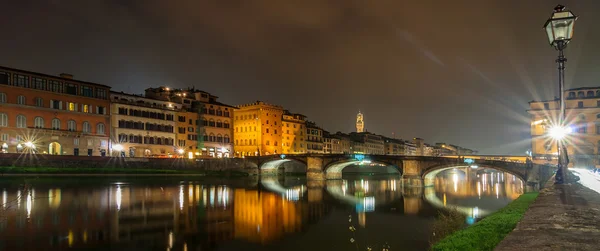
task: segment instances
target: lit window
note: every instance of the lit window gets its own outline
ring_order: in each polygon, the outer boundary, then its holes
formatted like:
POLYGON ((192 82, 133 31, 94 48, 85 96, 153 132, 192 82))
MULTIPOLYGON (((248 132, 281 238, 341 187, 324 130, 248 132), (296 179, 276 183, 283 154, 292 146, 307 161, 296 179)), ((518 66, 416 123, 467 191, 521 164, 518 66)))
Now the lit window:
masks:
POLYGON ((84 105, 86 104, 82 105, 82 112, 87 113, 89 113, 89 105, 84 105))
POLYGON ((75 111, 76 109, 76 104, 71 102, 66 103, 69 105, 67 106, 69 111, 75 111))

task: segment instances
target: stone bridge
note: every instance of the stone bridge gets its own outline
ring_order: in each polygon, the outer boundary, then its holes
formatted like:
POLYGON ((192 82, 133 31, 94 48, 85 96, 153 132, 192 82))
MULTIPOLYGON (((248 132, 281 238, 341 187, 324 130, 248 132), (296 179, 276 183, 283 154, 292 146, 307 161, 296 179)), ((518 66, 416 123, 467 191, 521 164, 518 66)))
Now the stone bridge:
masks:
POLYGON ((258 173, 263 176, 276 175, 284 163, 292 161, 306 165, 307 180, 328 180, 341 179, 343 170, 346 166, 375 163, 394 167, 402 177, 403 185, 412 186, 431 186, 435 177, 439 172, 454 168, 468 168, 474 166, 494 169, 512 174, 521 179, 529 185, 537 188, 539 184, 545 183, 553 174, 555 167, 528 163, 522 163, 507 161, 450 157, 410 156, 380 155, 342 154, 317 154, 285 155, 252 156, 245 157, 246 166, 257 169, 258 173))

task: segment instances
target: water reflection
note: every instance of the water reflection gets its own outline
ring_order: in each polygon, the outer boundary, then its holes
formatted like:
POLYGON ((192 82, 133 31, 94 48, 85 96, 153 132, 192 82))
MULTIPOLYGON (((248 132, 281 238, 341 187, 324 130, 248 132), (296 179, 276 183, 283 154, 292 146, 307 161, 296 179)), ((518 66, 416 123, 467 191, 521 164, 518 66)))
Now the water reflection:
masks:
POLYGON ((245 182, 224 182, 157 180, 126 182, 111 180, 72 185, 46 185, 51 184, 67 184, 73 181, 66 178, 61 182, 31 184, 31 190, 23 191, 16 186, 8 186, 2 189, 3 206, 6 210, 6 221, 0 223, 0 249, 53 250, 68 248, 110 248, 114 250, 144 249, 181 250, 250 250, 260 250, 268 247, 272 250, 284 250, 293 247, 299 250, 338 250, 348 244, 348 214, 352 215, 363 234, 357 236, 374 243, 388 242, 394 250, 427 249, 430 231, 429 227, 439 208, 456 207, 469 216, 471 222, 501 208, 523 192, 523 183, 512 175, 481 169, 477 170, 451 170, 439 173, 431 188, 404 187, 397 176, 370 179, 346 177, 346 179, 314 182, 295 178, 278 179, 274 178, 245 182), (312 231, 330 233, 326 242, 318 234, 308 235, 300 233, 312 231))
POLYGON ((473 219, 467 219, 472 223, 477 219, 484 217, 497 210, 520 196, 524 191, 524 185, 522 181, 511 174, 488 169, 481 168, 476 170, 469 168, 453 169, 439 173, 435 179, 433 187, 429 187, 425 189, 425 197, 428 202, 437 207, 454 208, 473 219), (452 183, 448 182, 449 177, 452 177, 452 183))

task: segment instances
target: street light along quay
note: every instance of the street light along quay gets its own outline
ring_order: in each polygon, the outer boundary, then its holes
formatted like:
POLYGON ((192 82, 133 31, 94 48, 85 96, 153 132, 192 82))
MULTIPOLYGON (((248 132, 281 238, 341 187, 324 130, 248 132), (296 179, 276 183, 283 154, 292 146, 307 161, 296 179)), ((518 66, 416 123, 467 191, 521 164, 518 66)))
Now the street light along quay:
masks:
POLYGON ((568 164, 566 160, 567 151, 563 140, 568 131, 564 122, 565 118, 565 101, 563 93, 564 91, 564 75, 565 63, 567 60, 564 56, 564 50, 571 39, 573 34, 574 25, 577 18, 571 11, 566 10, 565 6, 557 5, 554 9, 552 16, 545 23, 544 28, 548 37, 550 45, 560 52, 557 60, 559 72, 559 111, 558 122, 552 130, 551 128, 551 135, 557 142, 558 161, 557 166, 557 170, 555 178, 555 183, 560 184, 564 183, 564 167, 568 164))

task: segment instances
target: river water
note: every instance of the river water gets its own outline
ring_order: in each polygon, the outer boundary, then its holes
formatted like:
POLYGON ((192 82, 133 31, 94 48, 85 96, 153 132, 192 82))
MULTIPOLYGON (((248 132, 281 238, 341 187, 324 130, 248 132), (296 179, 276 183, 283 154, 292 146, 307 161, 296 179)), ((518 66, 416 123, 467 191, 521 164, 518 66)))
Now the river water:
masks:
POLYGON ((389 250, 426 250, 429 246, 432 224, 440 210, 452 207, 467 215, 467 225, 503 207, 523 193, 523 182, 509 174, 481 169, 465 173, 461 170, 448 170, 437 175, 434 186, 423 188, 405 188, 398 176, 344 176, 343 180, 312 182, 296 177, 275 178, 213 179, 171 177, 167 178, 122 178, 74 177, 52 178, 0 178, 2 205, 0 213, 0 250, 58 250, 75 249, 100 250, 337 250, 363 250, 382 250, 383 245, 389 246, 389 250))

